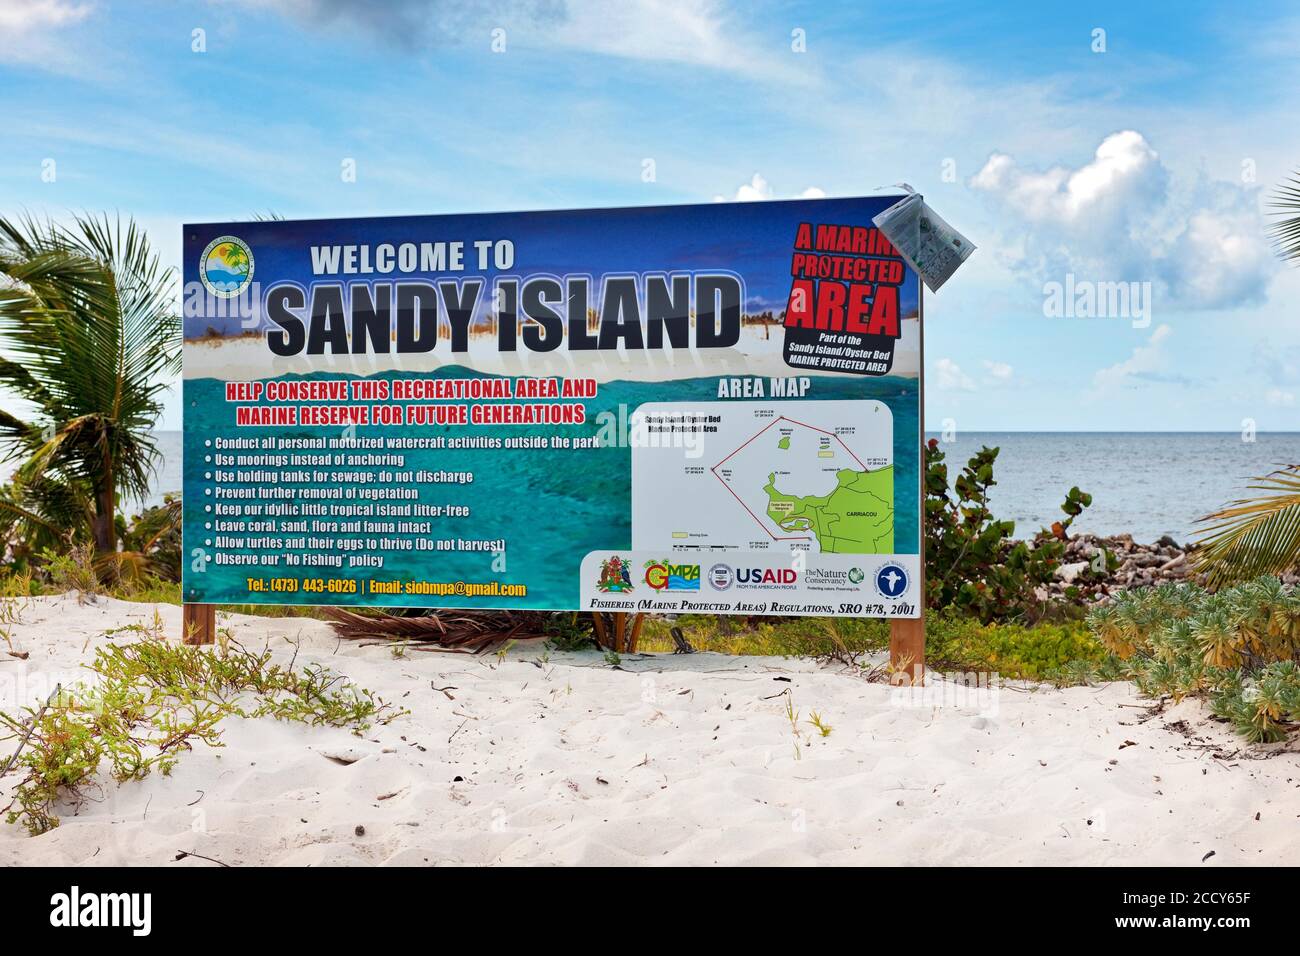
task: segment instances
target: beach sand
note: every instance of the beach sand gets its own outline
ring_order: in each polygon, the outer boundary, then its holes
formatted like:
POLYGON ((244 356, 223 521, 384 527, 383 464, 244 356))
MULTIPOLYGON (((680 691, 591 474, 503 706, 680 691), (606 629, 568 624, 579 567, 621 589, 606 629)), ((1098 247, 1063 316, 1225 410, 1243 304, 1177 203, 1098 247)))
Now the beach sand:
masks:
MULTIPOLYGON (((1155 712, 1126 684, 1060 690, 1023 684, 982 691, 937 681, 923 699, 808 660, 697 655, 628 657, 615 670, 597 653, 544 653, 540 643, 516 645, 504 659, 411 651, 400 660, 384 648, 341 642, 326 624, 302 618, 222 617, 250 650, 269 644, 279 659, 325 664, 412 713, 363 734, 263 721, 227 720, 221 750, 197 746, 170 773, 119 787, 106 778, 81 806, 63 805, 61 826, 40 838, 0 823, 0 864, 213 866, 197 856, 173 862, 181 850, 233 865, 446 864, 1112 864, 1209 866, 1300 862, 1300 755, 1244 745, 1194 701, 1155 712), (785 712, 790 696, 801 718, 797 740, 785 712), (824 738, 807 720, 814 710, 833 731, 824 738)), ((155 605, 68 596, 29 600, 9 636, 30 658, 0 662, 0 697, 6 710, 43 697, 107 641, 135 641, 138 633, 109 630, 152 621, 155 605)), ((158 605, 169 634, 180 633, 180 608, 158 605)), ((0 779, 0 803, 6 803, 19 774, 0 779)))

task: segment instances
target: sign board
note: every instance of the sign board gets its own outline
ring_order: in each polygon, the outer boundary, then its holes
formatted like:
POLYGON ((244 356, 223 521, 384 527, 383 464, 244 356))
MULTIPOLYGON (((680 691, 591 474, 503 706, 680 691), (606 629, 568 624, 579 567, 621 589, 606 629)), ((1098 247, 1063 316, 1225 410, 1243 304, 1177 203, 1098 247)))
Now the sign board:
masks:
POLYGON ((894 199, 870 198, 518 213, 187 225, 185 229, 184 406, 184 597, 187 602, 891 616, 917 617, 920 595, 920 293, 917 277, 870 221, 894 199))

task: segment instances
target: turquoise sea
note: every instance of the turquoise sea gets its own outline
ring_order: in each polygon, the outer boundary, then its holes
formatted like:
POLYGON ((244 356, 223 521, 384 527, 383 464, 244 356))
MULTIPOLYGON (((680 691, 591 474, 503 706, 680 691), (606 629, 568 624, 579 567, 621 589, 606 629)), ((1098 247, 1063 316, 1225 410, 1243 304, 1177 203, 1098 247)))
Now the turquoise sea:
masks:
MULTIPOLYGON (((246 588, 247 577, 374 577, 378 579, 527 583, 528 597, 514 605, 543 609, 577 607, 580 561, 589 551, 630 549, 631 449, 625 446, 588 449, 406 451, 406 469, 473 471, 476 480, 470 485, 419 485, 421 504, 464 503, 472 508, 471 519, 434 520, 437 537, 505 538, 508 542, 505 573, 493 572, 491 555, 480 552, 387 552, 383 569, 296 568, 273 571, 249 566, 219 566, 209 561, 201 573, 186 567, 186 600, 205 603, 240 603, 252 600, 246 588)), ((340 428, 236 428, 235 405, 224 400, 225 383, 213 378, 184 382, 187 421, 194 424, 184 435, 185 546, 188 556, 215 536, 206 528, 205 497, 205 438, 257 436, 340 437, 340 428)), ((893 412, 896 515, 895 545, 899 553, 914 553, 918 547, 917 496, 919 489, 915 382, 904 378, 815 377, 810 399, 878 399, 893 412)), ((655 401, 717 401, 717 376, 661 382, 617 381, 600 385, 597 398, 586 400, 587 420, 583 425, 534 427, 357 428, 357 438, 407 434, 435 434, 516 437, 530 434, 597 435, 601 412, 627 416, 640 404, 655 401)), ((309 603, 364 604, 408 604, 411 599, 325 594, 313 594, 309 603)), ((484 598, 420 598, 428 606, 483 606, 484 598)), ((456 367, 420 377, 489 377, 456 367)), ((411 374, 388 373, 371 378, 411 378, 411 374)), ((307 378, 339 379, 338 373, 320 373, 307 378)), ((269 603, 286 603, 272 595, 259 595, 269 603)))

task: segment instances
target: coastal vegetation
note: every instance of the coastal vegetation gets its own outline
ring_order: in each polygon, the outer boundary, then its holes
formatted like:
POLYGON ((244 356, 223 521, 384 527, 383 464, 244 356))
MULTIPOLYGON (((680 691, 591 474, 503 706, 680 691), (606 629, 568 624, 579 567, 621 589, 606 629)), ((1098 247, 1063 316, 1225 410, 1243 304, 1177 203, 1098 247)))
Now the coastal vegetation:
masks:
POLYGON ((123 520, 117 506, 124 496, 142 499, 149 494, 157 456, 153 433, 169 378, 180 368, 179 319, 175 313, 171 270, 164 267, 144 232, 131 220, 78 216, 69 227, 30 219, 0 221, 0 385, 28 407, 22 414, 0 410, 0 435, 9 459, 21 462, 7 486, 0 490, 0 524, 11 562, 20 569, 41 562, 44 555, 90 546, 102 576, 153 574, 174 577, 179 565, 179 501, 151 510, 132 523, 123 520))
MULTIPOLYGON (((1277 575, 1300 567, 1300 463, 1291 463, 1253 481, 1247 488, 1262 494, 1234 501, 1203 519, 1207 527, 1196 553, 1197 565, 1214 587, 1250 580, 1260 575, 1277 575)), ((1271 231, 1275 252, 1285 261, 1300 263, 1300 174, 1300 170, 1278 186, 1270 203, 1275 218, 1271 231)))
POLYGON ((222 723, 230 717, 266 718, 314 726, 345 727, 359 733, 376 721, 387 722, 403 713, 328 669, 314 664, 299 668, 272 663, 271 651, 253 652, 226 638, 213 650, 185 646, 166 640, 157 613, 152 627, 137 625, 139 640, 102 646, 89 666, 92 678, 74 687, 56 688, 47 701, 12 715, 0 711, 0 740, 21 741, 17 750, 1 769, 8 771, 10 762, 25 771, 4 811, 7 823, 22 823, 34 836, 58 826, 57 804, 90 799, 102 765, 116 783, 143 779, 154 771, 167 775, 182 755, 199 744, 222 747, 222 723))
POLYGON ((1208 700, 1212 712, 1252 742, 1281 741, 1300 719, 1300 594, 1270 575, 1249 582, 1212 593, 1201 587, 1188 584, 1135 589, 1120 593, 1114 601, 1094 608, 1087 621, 1099 640, 1125 664, 1124 671, 1147 696, 1172 698, 1199 697, 1208 700))
MULTIPOLYGON (((1107 664, 1108 651, 1081 619, 1031 624, 985 623, 959 612, 948 610, 927 616, 926 646, 927 664, 934 670, 1073 684, 1088 682, 1107 664)), ((859 618, 764 618, 750 621, 710 615, 681 616, 675 621, 648 619, 641 634, 641 651, 666 654, 675 650, 670 628, 681 627, 696 650, 734 654, 820 658, 870 669, 869 657, 883 653, 889 646, 889 623, 883 620, 859 618)))
MULTIPOLYGON (((1061 505, 1062 517, 1048 529, 1042 529, 1030 540, 1014 540, 1015 522, 995 518, 989 507, 988 490, 996 483, 992 471, 1000 449, 983 447, 972 457, 951 482, 944 456, 935 438, 926 443, 924 521, 927 606, 934 609, 953 608, 986 623, 1012 620, 1027 621, 1068 612, 1082 603, 1082 591, 1071 586, 1054 605, 1044 602, 1041 590, 1053 581, 1065 555, 1069 526, 1092 501, 1092 496, 1072 486, 1061 505)), ((1105 555, 1091 571, 1103 576, 1109 567, 1105 555)))

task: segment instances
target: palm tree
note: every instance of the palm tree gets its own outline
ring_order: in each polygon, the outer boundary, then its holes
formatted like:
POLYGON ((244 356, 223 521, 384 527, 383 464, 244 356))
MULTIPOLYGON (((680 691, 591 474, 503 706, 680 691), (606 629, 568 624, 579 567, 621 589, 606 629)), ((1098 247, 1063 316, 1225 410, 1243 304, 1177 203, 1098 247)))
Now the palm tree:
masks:
POLYGON ((134 221, 80 216, 68 227, 30 219, 0 220, 0 385, 33 406, 27 417, 0 412, 0 439, 8 439, 8 458, 24 460, 0 499, 0 511, 30 544, 63 540, 90 540, 98 557, 116 554, 120 531, 115 512, 120 494, 140 498, 148 492, 158 453, 150 432, 160 413, 168 378, 180 368, 179 318, 174 310, 173 271, 163 265, 134 221))
POLYGON ((1208 526, 1196 549, 1198 569, 1208 574, 1210 584, 1215 587, 1247 580, 1263 575, 1276 575, 1294 568, 1300 560, 1300 467, 1291 466, 1254 480, 1248 487, 1265 493, 1255 497, 1235 501, 1200 520, 1208 526))
MULTIPOLYGON (((1200 520, 1209 525, 1202 540, 1197 543, 1197 566, 1207 574, 1213 586, 1241 581, 1265 574, 1279 574, 1300 565, 1300 464, 1292 464, 1254 481, 1248 488, 1266 493, 1255 497, 1235 501, 1200 520)), ((1285 260, 1300 262, 1300 169, 1278 187, 1270 204, 1277 219, 1270 228, 1276 252, 1285 260)))

